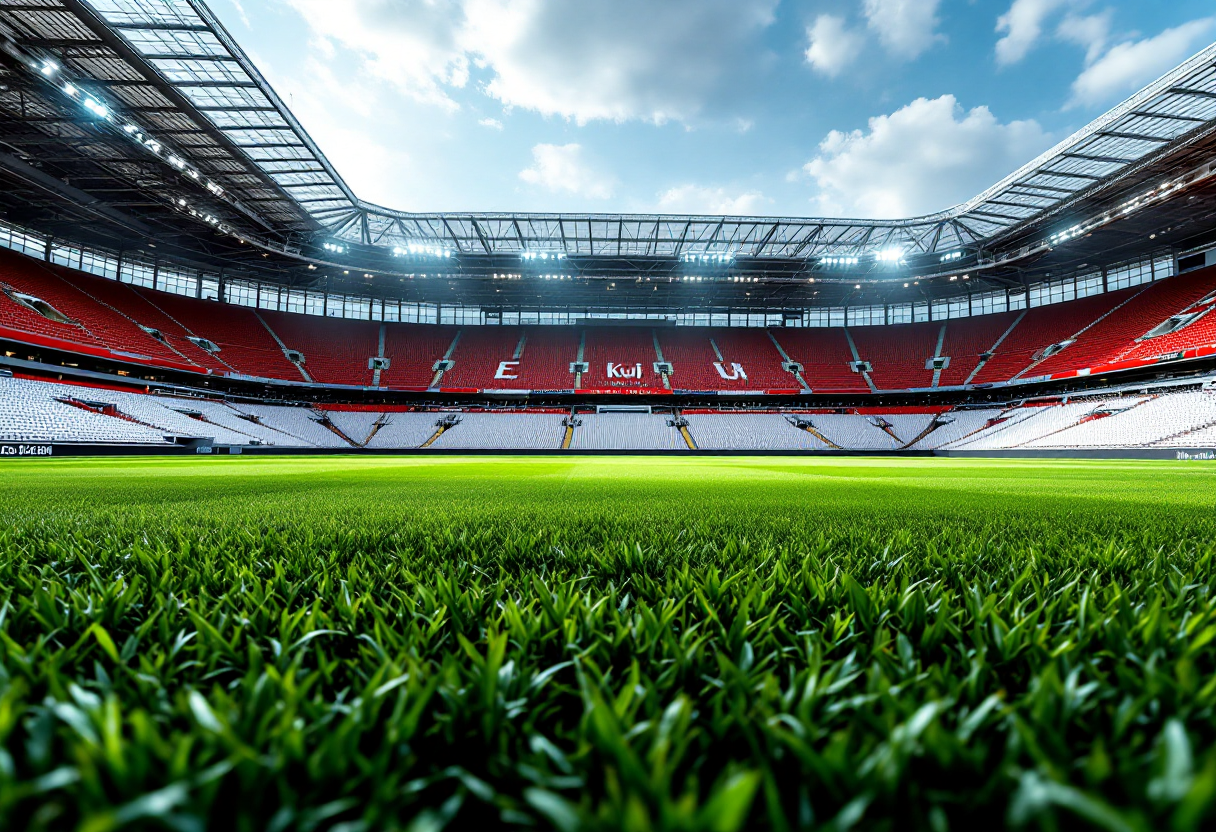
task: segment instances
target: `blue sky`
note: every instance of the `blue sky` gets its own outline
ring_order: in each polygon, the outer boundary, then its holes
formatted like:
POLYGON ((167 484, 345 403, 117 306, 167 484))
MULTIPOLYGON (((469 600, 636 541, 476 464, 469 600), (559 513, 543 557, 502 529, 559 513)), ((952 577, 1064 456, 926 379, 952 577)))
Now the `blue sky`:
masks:
POLYGON ((1216 39, 1216 9, 1210 0, 496 0, 210 0, 210 5, 361 198, 409 211, 571 211, 901 217, 941 210, 976 194, 1216 39))

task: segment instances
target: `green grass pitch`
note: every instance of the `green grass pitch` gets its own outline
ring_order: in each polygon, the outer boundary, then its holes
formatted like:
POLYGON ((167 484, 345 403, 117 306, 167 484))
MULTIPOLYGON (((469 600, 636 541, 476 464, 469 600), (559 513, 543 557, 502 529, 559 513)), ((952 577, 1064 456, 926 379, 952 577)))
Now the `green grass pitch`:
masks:
POLYGON ((38 460, 0 464, 0 829, 460 830, 511 826, 565 830, 1025 829, 1191 830, 1216 824, 1216 467, 1205 463, 752 458, 251 457, 223 459, 38 460))

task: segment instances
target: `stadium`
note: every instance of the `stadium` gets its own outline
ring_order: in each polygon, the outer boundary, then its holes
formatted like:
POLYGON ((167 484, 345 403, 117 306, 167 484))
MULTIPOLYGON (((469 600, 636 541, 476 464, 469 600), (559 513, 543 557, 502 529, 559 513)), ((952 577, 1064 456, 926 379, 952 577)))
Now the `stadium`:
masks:
POLYGON ((1216 468, 1216 44, 1210 45, 969 200, 941 212, 895 220, 675 214, 404 212, 361 200, 230 32, 202 0, 0 0, 0 605, 0 826, 15 829, 638 829, 1204 829, 1216 822, 1216 468))

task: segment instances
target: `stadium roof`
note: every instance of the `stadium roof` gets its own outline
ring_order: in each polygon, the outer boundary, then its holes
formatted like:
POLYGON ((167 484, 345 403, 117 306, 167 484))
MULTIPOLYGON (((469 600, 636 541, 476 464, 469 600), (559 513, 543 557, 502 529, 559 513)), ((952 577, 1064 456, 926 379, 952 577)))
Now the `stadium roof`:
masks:
POLYGON ((937 214, 901 220, 870 220, 654 215, 458 213, 419 214, 395 211, 359 200, 202 0, 0 0, 0 25, 12 33, 12 49, 44 86, 73 87, 75 104, 104 110, 112 131, 87 131, 66 123, 50 89, 42 101, 29 98, 30 82, 0 92, 0 113, 15 115, 56 142, 70 141, 76 149, 140 189, 161 192, 161 200, 188 206, 192 216, 238 235, 278 241, 290 248, 334 241, 389 248, 432 247, 466 257, 542 252, 573 257, 629 258, 716 255, 783 261, 870 255, 895 248, 910 255, 988 248, 1031 223, 1044 221, 1216 128, 1216 43, 1124 103, 968 202, 937 214), (152 141, 161 162, 172 162, 208 187, 209 194, 162 172, 151 176, 146 155, 152 141), (122 130, 139 137, 139 148, 124 140, 122 130))

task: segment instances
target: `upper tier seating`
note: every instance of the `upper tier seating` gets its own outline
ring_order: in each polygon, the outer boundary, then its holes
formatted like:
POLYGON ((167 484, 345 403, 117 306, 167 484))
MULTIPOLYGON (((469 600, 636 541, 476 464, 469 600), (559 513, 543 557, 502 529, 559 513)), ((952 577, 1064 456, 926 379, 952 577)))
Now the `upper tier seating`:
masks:
MULTIPOLYGON (((672 389, 686 390, 753 389, 748 380, 741 377, 731 380, 726 379, 715 369, 714 364, 720 361, 712 340, 715 331, 707 328, 680 328, 660 328, 658 334, 664 360, 672 365, 673 372, 669 379, 672 389)), ((723 364, 726 375, 735 375, 730 363, 723 364)), ((746 363, 740 361, 749 379, 752 373, 746 363)), ((724 354, 721 361, 727 362, 724 354)))
POLYGON ((573 390, 575 377, 570 371, 570 366, 577 356, 580 335, 577 329, 569 327, 534 327, 526 329, 526 340, 521 358, 519 378, 512 383, 519 389, 544 390, 573 390))
POLYGON ((449 354, 455 365, 438 379, 445 389, 571 390, 575 383, 569 366, 578 358, 580 337, 589 369, 579 381, 583 390, 660 389, 655 340, 673 372, 668 381, 673 390, 742 391, 797 390, 797 378, 782 369, 782 351, 804 368, 803 378, 815 393, 867 393, 866 379, 849 366, 856 358, 873 366, 869 376, 878 391, 930 387, 935 372, 925 367, 945 326, 941 353, 951 364, 939 373, 939 386, 1000 383, 1088 369, 1119 360, 1157 358, 1196 347, 1216 347, 1216 269, 1204 269, 1153 283, 1034 309, 939 322, 886 326, 763 329, 759 328, 443 326, 346 320, 258 310, 238 305, 199 300, 104 279, 0 249, 0 313, 0 333, 6 340, 178 370, 242 375, 298 383, 311 379, 319 384, 369 386, 377 379, 367 361, 379 354, 382 327, 390 367, 378 374, 381 387, 424 390, 436 380, 436 363, 449 354), (1174 315, 1212 310, 1177 332, 1148 339, 1144 336, 1174 315), (54 320, 11 299, 16 292, 41 299, 68 320, 54 320), (221 348, 214 355, 190 340, 207 339, 221 348), (303 353, 303 368, 291 363, 284 350, 303 353), (1046 349, 1072 339, 1076 341, 1046 357, 1046 349), (995 352, 983 365, 980 355, 995 352), (848 347, 851 334, 858 355, 848 347), (609 363, 618 368, 609 379, 609 363))
POLYGON ((949 366, 942 370, 939 379, 938 387, 958 386, 965 383, 979 364, 983 354, 989 352, 1001 337, 1018 318, 1018 312, 985 315, 948 321, 941 355, 950 359, 949 366))
POLYGON ((459 424, 443 433, 432 446, 432 448, 503 450, 560 449, 565 433, 561 415, 553 414, 489 413, 467 413, 462 416, 459 424))
POLYGON ((92 283, 104 280, 73 271, 74 285, 64 280, 49 267, 27 257, 5 250, 0 250, 0 262, 3 275, 0 280, 20 292, 37 297, 82 326, 97 340, 113 351, 149 362, 161 362, 173 366, 186 365, 188 360, 143 330, 135 323, 85 291, 92 283))
POLYGON ((778 414, 690 414, 685 417, 689 423, 689 429, 698 449, 711 450, 763 451, 768 450, 824 450, 830 447, 812 434, 791 424, 785 415, 778 414))
POLYGON ((662 378, 654 373, 654 364, 658 361, 651 329, 634 327, 585 328, 584 361, 589 364, 588 372, 583 375, 581 381, 581 389, 646 388, 662 388, 662 378), (609 365, 615 365, 628 373, 636 374, 640 366, 640 375, 622 379, 619 369, 611 379, 608 375, 609 365))
POLYGON ((781 389, 799 390, 797 379, 782 368, 782 357, 768 331, 760 329, 715 329, 713 338, 722 352, 728 368, 735 362, 742 364, 748 376, 745 389, 754 390, 781 389))
POLYGON ((220 373, 230 370, 223 362, 187 339, 192 334, 148 300, 132 285, 85 275, 73 270, 55 266, 49 268, 63 280, 73 284, 93 298, 116 311, 137 324, 158 331, 169 349, 176 355, 179 362, 188 361, 200 369, 220 373))
POLYGON ((1132 299, 1083 333, 1076 342, 1040 364, 1034 370, 1034 374, 1048 374, 1092 367, 1114 360, 1127 351, 1135 341, 1174 314, 1183 310, 1209 293, 1212 288, 1212 277, 1205 271, 1160 281, 1137 290, 1132 299))
POLYGON ((575 428, 571 448, 577 450, 591 449, 610 450, 674 450, 687 449, 687 445, 679 431, 669 426, 670 416, 654 414, 612 413, 580 414, 581 426, 575 428))
POLYGON ((455 366, 443 376, 442 387, 512 390, 573 390, 574 377, 570 372, 570 364, 576 360, 579 339, 578 330, 568 327, 516 327, 487 326, 464 328, 453 356, 455 366))
MULTIPOLYGON (((444 358, 459 330, 455 327, 411 324, 390 323, 386 325, 385 355, 390 359, 390 368, 381 372, 380 385, 385 387, 406 388, 426 388, 430 386, 435 375, 434 364, 444 358)), ((441 380, 441 386, 449 386, 445 380, 441 380)))
POLYGON ((1168 334, 1136 342, 1119 356, 1120 360, 1141 359, 1150 359, 1198 347, 1209 347, 1216 346, 1216 303, 1205 314, 1184 328, 1168 334))
POLYGON ((804 368, 803 378, 815 392, 865 392, 869 389, 863 377, 851 369, 850 364, 854 359, 843 328, 788 328, 773 333, 792 361, 802 364, 804 368))
POLYGON ((1162 286, 1177 280, 1196 285, 1203 294, 1201 299, 1184 308, 1178 308, 1167 311, 1163 303, 1156 309, 1159 319, 1151 324, 1144 332, 1136 334, 1136 339, 1119 354, 1118 359, 1149 359, 1198 347, 1216 346, 1216 269, 1205 269, 1165 281, 1162 286), (1193 322, 1174 332, 1152 338, 1144 338, 1147 334, 1174 315, 1184 313, 1200 313, 1193 322))
POLYGON ((287 348, 301 352, 305 359, 304 368, 314 381, 327 384, 371 386, 375 373, 369 366, 369 359, 378 355, 380 323, 264 311, 260 315, 287 348))
POLYGON ((934 355, 942 324, 941 322, 883 326, 848 327, 860 358, 872 364, 871 377, 878 390, 890 390, 931 387, 933 376, 933 369, 926 369, 926 364, 934 355))
MULTIPOLYGON (((0 291, 0 326, 23 332, 67 341, 91 348, 104 347, 103 343, 77 321, 63 322, 52 320, 10 299, 4 292, 0 291)), ((7 286, 20 291, 11 278, 15 272, 29 270, 28 259, 9 252, 0 252, 0 289, 7 286)), ((38 292, 23 292, 45 300, 38 292)), ((66 315, 62 310, 57 310, 66 315)))
POLYGON ((1028 369, 1047 347, 1065 341, 1096 321, 1130 296, 1136 290, 1122 290, 1117 292, 1094 296, 1074 301, 1037 307, 1029 310, 996 350, 995 354, 980 370, 973 380, 976 384, 1009 380, 1026 371, 1032 376, 1042 375, 1037 369, 1028 369))
POLYGON ((296 366, 286 358, 282 350, 253 309, 233 305, 181 297, 171 294, 141 290, 142 295, 196 336, 208 339, 220 347, 219 358, 237 373, 262 378, 302 381, 303 377, 296 366))
POLYGON ((524 360, 522 354, 516 365, 515 355, 525 331, 518 327, 484 326, 464 328, 453 356, 455 366, 444 374, 442 383, 444 387, 461 388, 508 389, 531 389, 520 386, 520 377, 523 373, 524 360))

